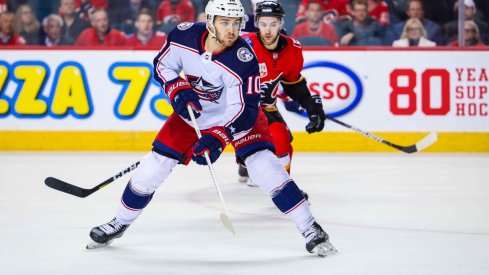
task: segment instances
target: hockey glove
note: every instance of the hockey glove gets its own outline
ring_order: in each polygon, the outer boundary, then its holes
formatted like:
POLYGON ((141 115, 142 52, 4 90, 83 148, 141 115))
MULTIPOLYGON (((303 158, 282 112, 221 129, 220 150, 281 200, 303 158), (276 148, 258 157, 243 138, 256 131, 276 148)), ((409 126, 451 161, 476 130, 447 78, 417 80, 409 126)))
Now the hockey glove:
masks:
POLYGON ((190 120, 190 117, 187 108, 189 104, 193 107, 195 116, 197 119, 200 115, 200 112, 202 109, 197 93, 195 92, 187 81, 181 78, 176 79, 178 80, 166 85, 165 90, 168 97, 175 112, 185 119, 190 120))
POLYGON ((214 163, 219 157, 224 149, 230 142, 229 134, 227 133, 225 128, 220 126, 216 126, 209 129, 208 133, 204 134, 198 141, 193 148, 192 160, 201 165, 206 165, 207 163, 203 153, 208 152, 211 163, 214 163))
POLYGON ((321 99, 318 95, 313 95, 309 101, 306 107, 308 114, 309 118, 309 122, 306 126, 306 131, 309 133, 319 132, 323 130, 326 117, 324 113, 323 107, 321 99))
POLYGON ((299 113, 297 114, 302 114, 303 109, 301 107, 299 102, 294 100, 289 100, 291 101, 284 101, 284 104, 287 111, 292 112, 299 113))

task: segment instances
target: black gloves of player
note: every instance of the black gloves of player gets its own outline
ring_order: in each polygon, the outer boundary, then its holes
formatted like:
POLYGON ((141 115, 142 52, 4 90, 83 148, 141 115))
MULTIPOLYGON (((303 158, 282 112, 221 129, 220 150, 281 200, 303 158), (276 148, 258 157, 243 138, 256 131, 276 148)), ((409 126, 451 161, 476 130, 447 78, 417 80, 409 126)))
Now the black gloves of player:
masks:
POLYGON ((326 117, 324 113, 323 107, 321 99, 318 95, 313 95, 305 107, 306 107, 309 118, 309 122, 306 126, 306 131, 309 133, 319 132, 323 130, 326 117))
POLYGON ((220 126, 216 126, 209 129, 207 133, 202 136, 194 146, 193 149, 192 160, 201 165, 206 165, 207 163, 203 153, 208 152, 211 163, 214 163, 219 157, 224 149, 230 142, 230 134, 227 133, 225 128, 220 126))
POLYGON ((200 115, 200 112, 202 109, 197 93, 193 90, 192 86, 185 80, 180 77, 165 86, 165 91, 168 97, 175 112, 185 119, 190 120, 190 116, 188 112, 187 105, 191 105, 193 107, 195 116, 197 119, 200 115))

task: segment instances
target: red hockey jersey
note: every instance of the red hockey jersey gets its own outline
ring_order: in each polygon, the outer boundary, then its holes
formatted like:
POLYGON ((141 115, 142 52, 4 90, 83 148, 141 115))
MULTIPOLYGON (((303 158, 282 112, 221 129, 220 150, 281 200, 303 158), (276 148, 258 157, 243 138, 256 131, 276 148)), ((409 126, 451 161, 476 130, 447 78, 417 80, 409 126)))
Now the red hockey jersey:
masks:
POLYGON ((259 40, 257 33, 253 32, 242 35, 245 40, 251 45, 257 57, 259 64, 262 97, 261 101, 262 106, 271 107, 276 105, 276 98, 278 94, 281 82, 292 83, 301 80, 301 73, 304 61, 300 42, 286 35, 280 34, 279 41, 276 51, 270 51, 263 46, 259 40))

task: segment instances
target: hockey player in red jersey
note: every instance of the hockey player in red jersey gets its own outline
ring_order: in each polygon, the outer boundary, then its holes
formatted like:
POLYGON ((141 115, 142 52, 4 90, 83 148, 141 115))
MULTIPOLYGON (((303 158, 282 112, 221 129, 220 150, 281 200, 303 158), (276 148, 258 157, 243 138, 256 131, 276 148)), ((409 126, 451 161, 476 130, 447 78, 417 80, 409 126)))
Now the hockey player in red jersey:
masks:
MULTIPOLYGON (((300 43, 294 39, 281 33, 284 22, 284 10, 279 2, 273 1, 266 1, 258 4, 255 13, 255 25, 259 31, 245 34, 242 37, 251 45, 258 59, 260 71, 261 89, 262 96, 261 101, 261 106, 267 117, 274 144, 276 148, 276 154, 289 173, 293 150, 291 143, 291 135, 286 123, 277 109, 277 99, 281 85, 285 95, 300 103, 301 107, 307 111, 310 122, 305 126, 308 133, 320 132, 323 128, 325 117, 321 100, 318 95, 311 95, 305 79, 301 74, 303 66, 303 57, 300 43)), ((240 182, 247 182, 251 187, 255 184, 250 180, 244 167, 239 167, 240 182)))
POLYGON ((329 237, 316 221, 298 186, 290 177, 273 152, 274 148, 265 116, 259 107, 260 98, 258 61, 250 46, 238 34, 243 25, 244 9, 239 0, 209 0, 205 10, 206 14, 206 23, 182 23, 170 32, 166 42, 154 60, 154 77, 164 89, 174 110, 155 138, 152 151, 145 155, 123 192, 116 215, 111 221, 93 228, 89 235, 94 242, 86 248, 95 248, 108 245, 116 238, 121 237, 130 225, 139 217, 143 210, 150 202, 156 189, 164 182, 178 164, 187 165, 191 160, 200 165, 207 165, 207 161, 215 162, 229 143, 234 147, 237 160, 247 166, 251 179, 268 195, 279 210, 294 223, 305 240, 307 251, 322 256, 334 254, 336 250, 329 241, 329 237), (189 112, 193 112, 196 118, 194 122, 202 131, 202 136, 198 137, 192 125, 189 112), (194 107, 189 111, 188 106, 194 107))

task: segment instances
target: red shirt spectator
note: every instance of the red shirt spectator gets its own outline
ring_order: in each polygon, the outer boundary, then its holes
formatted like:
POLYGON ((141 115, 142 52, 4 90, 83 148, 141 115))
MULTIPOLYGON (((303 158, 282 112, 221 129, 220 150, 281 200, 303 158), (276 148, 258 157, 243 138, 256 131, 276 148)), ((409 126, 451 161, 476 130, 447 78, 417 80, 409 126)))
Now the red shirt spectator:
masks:
POLYGON ((0 44, 3 45, 25 45, 25 39, 21 36, 17 34, 13 33, 10 37, 3 37, 2 33, 0 33, 0 44))
POLYGON ((375 18, 382 25, 386 25, 390 24, 389 8, 387 4, 383 1, 369 0, 368 3, 368 8, 369 14, 370 16, 375 18))
MULTIPOLYGON (((328 17, 328 15, 333 15, 337 16, 350 15, 348 7, 350 0, 302 0, 298 8, 296 16, 296 22, 299 22, 305 20, 305 15, 306 7, 309 2, 317 2, 321 4, 323 13, 328 17)), ((334 21, 334 18, 325 18, 325 21, 329 22, 334 21)))
POLYGON ((292 36, 297 39, 304 36, 315 36, 324 38, 328 40, 331 45, 338 46, 338 40, 335 28, 331 24, 323 22, 322 18, 322 4, 318 1, 311 1, 307 3, 305 13, 305 21, 297 24, 293 31, 292 36))
MULTIPOLYGON (((93 7, 96 8, 102 8, 107 9, 108 5, 108 1, 106 0, 88 0, 93 7)), ((81 2, 81 0, 75 0, 75 6, 76 8, 80 8, 81 2)), ((87 2, 86 0, 82 2, 87 2)))
POLYGON ((7 0, 0 0, 0 15, 3 12, 7 11, 7 0))
POLYGON ((103 9, 98 9, 93 12, 91 20, 92 28, 87 29, 82 32, 76 41, 75 45, 86 46, 96 46, 100 45, 111 46, 118 46, 125 45, 126 38, 124 33, 118 30, 109 28, 108 13, 103 9))
POLYGON ((0 13, 0 45, 22 45, 26 44, 26 42, 24 38, 14 32, 14 15, 13 13, 9 11, 4 11, 6 12, 0 13))
POLYGON ((182 22, 194 22, 195 16, 195 8, 190 0, 164 0, 158 8, 157 13, 157 24, 178 24, 182 22))
POLYGON ((94 28, 88 28, 82 32, 76 41, 75 45, 80 46, 102 46, 100 45, 109 46, 120 46, 125 45, 126 38, 124 33, 118 30, 110 29, 101 39, 94 28))
POLYGON ((136 34, 132 34, 127 38, 126 45, 129 46, 141 47, 150 48, 161 48, 165 42, 167 38, 167 35, 163 32, 157 31, 150 36, 149 39, 143 40, 139 39, 137 35, 136 34))
POLYGON ((167 36, 164 32, 156 31, 158 32, 153 32, 154 20, 150 10, 145 8, 143 8, 138 14, 136 20, 134 24, 136 28, 136 32, 130 36, 128 38, 126 42, 127 46, 134 46, 148 48, 162 47, 166 40, 167 36))
POLYGON ((338 43, 338 39, 335 28, 330 24, 327 24, 321 21, 319 24, 319 28, 315 30, 313 30, 309 27, 308 22, 303 22, 298 24, 294 29, 292 35, 292 37, 297 39, 297 38, 305 36, 316 36, 326 38, 329 42, 330 40, 331 45, 337 45, 338 43))

